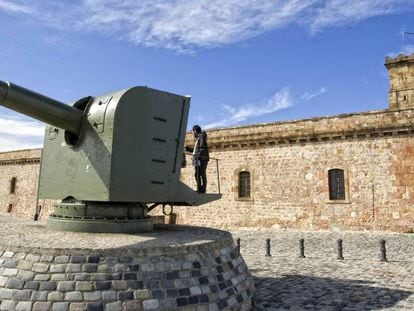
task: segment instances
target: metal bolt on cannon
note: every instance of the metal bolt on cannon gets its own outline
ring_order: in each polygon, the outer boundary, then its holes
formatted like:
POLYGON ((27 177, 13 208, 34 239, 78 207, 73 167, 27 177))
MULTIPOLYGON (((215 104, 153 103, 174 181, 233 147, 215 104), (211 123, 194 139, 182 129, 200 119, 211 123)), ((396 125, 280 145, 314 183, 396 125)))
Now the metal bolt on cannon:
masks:
POLYGON ((77 101, 71 106, 11 83, 0 81, 0 104, 6 107, 41 121, 47 123, 44 141, 39 184, 39 198, 61 200, 48 219, 48 227, 55 230, 95 232, 144 232, 153 230, 152 222, 147 215, 148 211, 160 205, 200 205, 221 198, 220 194, 198 194, 179 180, 190 101, 190 97, 177 95, 145 87, 134 87, 94 97, 85 97, 77 101))

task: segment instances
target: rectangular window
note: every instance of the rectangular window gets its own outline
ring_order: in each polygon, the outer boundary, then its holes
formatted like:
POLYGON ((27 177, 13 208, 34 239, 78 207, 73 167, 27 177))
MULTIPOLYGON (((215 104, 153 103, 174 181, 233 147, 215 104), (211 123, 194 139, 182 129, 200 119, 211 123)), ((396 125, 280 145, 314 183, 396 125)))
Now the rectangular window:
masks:
POLYGON ((10 194, 14 194, 15 193, 17 178, 15 177, 13 177, 10 182, 10 194))
POLYGON ((328 171, 329 185, 329 199, 332 200, 345 200, 345 186, 344 175, 344 171, 340 169, 332 169, 328 171))
POLYGON ((250 181, 250 172, 246 171, 244 171, 239 173, 239 198, 250 198, 250 192, 251 188, 250 181))

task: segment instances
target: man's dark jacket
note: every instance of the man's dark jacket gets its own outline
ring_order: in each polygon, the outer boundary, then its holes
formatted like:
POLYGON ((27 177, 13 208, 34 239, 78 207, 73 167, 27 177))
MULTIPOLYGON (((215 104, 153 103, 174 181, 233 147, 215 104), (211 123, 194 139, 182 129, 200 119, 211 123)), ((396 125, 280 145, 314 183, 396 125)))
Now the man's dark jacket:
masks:
MULTIPOLYGON (((199 160, 202 161, 209 161, 209 153, 207 141, 207 133, 204 131, 199 134, 197 138, 198 142, 195 147, 196 149, 194 153, 194 157, 199 160)), ((194 149, 190 147, 186 147, 186 151, 193 152, 194 149)))

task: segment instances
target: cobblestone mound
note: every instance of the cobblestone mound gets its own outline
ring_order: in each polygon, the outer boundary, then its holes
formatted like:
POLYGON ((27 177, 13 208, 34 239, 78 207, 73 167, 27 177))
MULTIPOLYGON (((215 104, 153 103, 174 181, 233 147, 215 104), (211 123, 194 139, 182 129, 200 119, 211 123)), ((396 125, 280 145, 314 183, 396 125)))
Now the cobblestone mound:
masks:
POLYGON ((98 234, 59 232, 49 231, 41 224, 8 221, 3 218, 0 222, 0 310, 185 310, 251 310, 254 300, 255 290, 253 280, 229 233, 224 231, 202 228, 163 225, 157 226, 153 232, 138 235, 116 234, 98 234))

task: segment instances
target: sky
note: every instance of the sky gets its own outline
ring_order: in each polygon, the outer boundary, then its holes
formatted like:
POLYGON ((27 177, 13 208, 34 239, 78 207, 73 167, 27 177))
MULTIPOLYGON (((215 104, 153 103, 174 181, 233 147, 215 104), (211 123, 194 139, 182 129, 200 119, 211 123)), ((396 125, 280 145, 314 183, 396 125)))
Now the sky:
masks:
MULTIPOLYGON (((387 109, 389 84, 387 72, 384 66, 385 57, 414 53, 414 35, 403 35, 404 31, 414 33, 414 0, 139 0, 0 0, 0 80, 9 81, 69 104, 85 96, 95 96, 121 89, 141 85, 192 97, 188 127, 198 124, 207 129, 300 119, 348 113, 387 109)), ((44 124, 0 107, 0 151, 41 147, 43 143, 44 124)))

